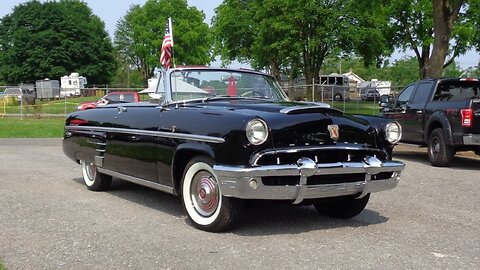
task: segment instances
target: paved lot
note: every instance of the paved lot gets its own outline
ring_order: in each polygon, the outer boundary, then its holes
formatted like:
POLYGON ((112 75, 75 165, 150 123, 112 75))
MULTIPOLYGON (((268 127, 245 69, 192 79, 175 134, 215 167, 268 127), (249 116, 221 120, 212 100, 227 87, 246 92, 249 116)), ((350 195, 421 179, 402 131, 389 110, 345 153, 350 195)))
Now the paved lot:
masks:
POLYGON ((407 163, 400 185, 394 190, 373 195, 367 209, 349 222, 320 217, 312 207, 297 207, 281 204, 264 203, 246 208, 243 220, 235 230, 229 233, 215 234, 198 231, 189 225, 178 198, 119 180, 114 181, 111 192, 89 192, 82 183, 80 167, 64 157, 59 139, 0 139, 0 255, 8 269, 245 269, 254 267, 258 269, 480 269, 480 196, 478 196, 480 160, 469 156, 456 158, 452 168, 434 168, 429 165, 425 151, 416 151, 403 147, 396 151, 396 158, 407 163))

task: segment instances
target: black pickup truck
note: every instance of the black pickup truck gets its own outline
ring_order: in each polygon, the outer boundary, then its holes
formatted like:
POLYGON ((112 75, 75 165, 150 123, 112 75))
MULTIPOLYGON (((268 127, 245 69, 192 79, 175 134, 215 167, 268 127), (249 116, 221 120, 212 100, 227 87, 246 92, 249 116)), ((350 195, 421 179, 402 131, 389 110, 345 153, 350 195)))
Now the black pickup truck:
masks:
POLYGON ((428 156, 432 166, 448 166, 457 151, 473 151, 480 156, 480 80, 473 78, 439 78, 418 81, 406 87, 399 95, 396 100, 390 103, 386 102, 381 104, 384 109, 382 116, 395 120, 401 124, 403 133, 400 143, 413 144, 428 148, 428 156))

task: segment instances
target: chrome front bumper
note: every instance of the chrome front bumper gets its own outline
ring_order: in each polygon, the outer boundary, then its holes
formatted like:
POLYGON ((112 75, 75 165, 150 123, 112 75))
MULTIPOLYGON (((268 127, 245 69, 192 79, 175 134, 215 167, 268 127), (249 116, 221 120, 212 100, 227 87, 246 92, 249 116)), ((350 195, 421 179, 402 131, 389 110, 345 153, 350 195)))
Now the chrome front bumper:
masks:
POLYGON ((308 158, 302 158, 297 161, 297 164, 285 165, 273 165, 254 167, 247 167, 216 165, 213 168, 219 182, 221 191, 224 196, 248 199, 293 200, 295 205, 306 199, 310 199, 340 196, 358 194, 362 197, 370 193, 393 189, 398 184, 400 177, 400 173, 404 168, 404 164, 397 161, 392 161, 382 162, 375 157, 368 157, 362 162, 354 162, 316 163, 312 160, 308 158), (354 182, 349 182, 330 184, 307 185, 307 178, 318 175, 331 175, 358 174, 365 174, 365 178, 354 182), (298 184, 294 185, 264 185, 262 182, 262 177, 273 177, 292 176, 299 176, 298 184), (379 180, 372 180, 372 176, 376 175, 383 172, 392 172, 391 177, 379 180))

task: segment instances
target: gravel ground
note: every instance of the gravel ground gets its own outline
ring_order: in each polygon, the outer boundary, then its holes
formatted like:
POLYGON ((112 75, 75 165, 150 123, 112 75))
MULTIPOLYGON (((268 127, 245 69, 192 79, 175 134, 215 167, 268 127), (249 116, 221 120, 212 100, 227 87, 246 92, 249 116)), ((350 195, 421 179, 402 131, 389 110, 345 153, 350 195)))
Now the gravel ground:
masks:
POLYGON ((372 195, 366 210, 353 219, 345 221, 322 217, 310 206, 294 206, 278 203, 259 202, 247 205, 242 220, 234 231, 220 234, 207 233, 195 229, 188 223, 179 198, 116 179, 109 192, 92 192, 87 190, 82 182, 80 167, 63 155, 60 139, 0 139, 0 255, 8 269, 246 269, 250 268, 263 269, 480 269, 480 197, 478 193, 480 159, 470 154, 457 157, 450 168, 435 168, 430 166, 424 150, 402 146, 395 149, 395 158, 407 164, 397 189, 372 195))

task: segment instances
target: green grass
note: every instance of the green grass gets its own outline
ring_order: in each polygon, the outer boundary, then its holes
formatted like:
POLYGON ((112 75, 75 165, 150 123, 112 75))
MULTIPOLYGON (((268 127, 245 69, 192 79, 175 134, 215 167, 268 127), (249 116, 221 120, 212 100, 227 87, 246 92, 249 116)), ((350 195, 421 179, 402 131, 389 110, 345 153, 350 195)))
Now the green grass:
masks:
MULTIPOLYGON (((39 102, 37 105, 43 108, 49 108, 42 113, 57 114, 61 117, 46 118, 24 117, 23 120, 19 117, 8 117, 0 118, 0 138, 41 138, 62 137, 63 133, 64 117, 63 119, 64 109, 64 103, 57 103, 62 101, 55 100, 57 101, 51 101, 39 102)), ((354 101, 349 101, 347 102, 333 102, 333 106, 331 102, 328 102, 332 107, 342 110, 342 112, 345 105, 345 112, 349 114, 356 114, 377 115, 379 111, 380 107, 376 104, 372 102, 354 101)), ((66 101, 78 104, 88 100, 88 98, 70 98, 66 101)), ((76 110, 76 104, 75 107, 69 107, 68 113, 76 110)), ((0 116, 3 112, 0 108, 0 116)), ((89 97, 90 99, 96 97, 89 97)), ((19 110, 17 105, 17 110, 19 110)))
POLYGON ((76 110, 77 106, 83 102, 97 101, 100 97, 93 96, 91 97, 87 97, 71 98, 56 100, 46 100, 42 101, 37 99, 35 105, 25 105, 22 107, 17 104, 9 104, 4 106, 4 104, 0 102, 0 114, 6 113, 7 114, 21 114, 19 113, 36 115, 45 114, 67 114, 76 110))
MULTIPOLYGON (((90 102, 99 100, 100 96, 92 96, 88 97, 69 98, 56 100, 41 100, 37 99, 34 105, 25 105, 21 108, 20 104, 11 104, 5 105, 0 101, 0 115, 5 113, 8 114, 21 114, 19 113, 30 115, 53 114, 60 114, 62 115, 70 113, 76 110, 78 105, 84 102, 90 102)), ((141 100, 148 100, 148 95, 140 95, 141 100)))
POLYGON ((0 118, 0 138, 47 138, 62 137, 63 133, 64 117, 59 117, 57 118, 24 118, 23 120, 19 118, 0 118))
POLYGON ((6 266, 5 266, 1 257, 0 258, 0 270, 7 270, 6 266))
POLYGON ((326 102, 330 105, 334 108, 341 110, 349 114, 355 114, 374 115, 378 115, 380 111, 381 107, 376 103, 372 101, 356 101, 352 100, 354 101, 338 102, 333 102, 333 106, 332 106, 332 102, 326 102), (345 105, 345 110, 344 108, 345 105))

